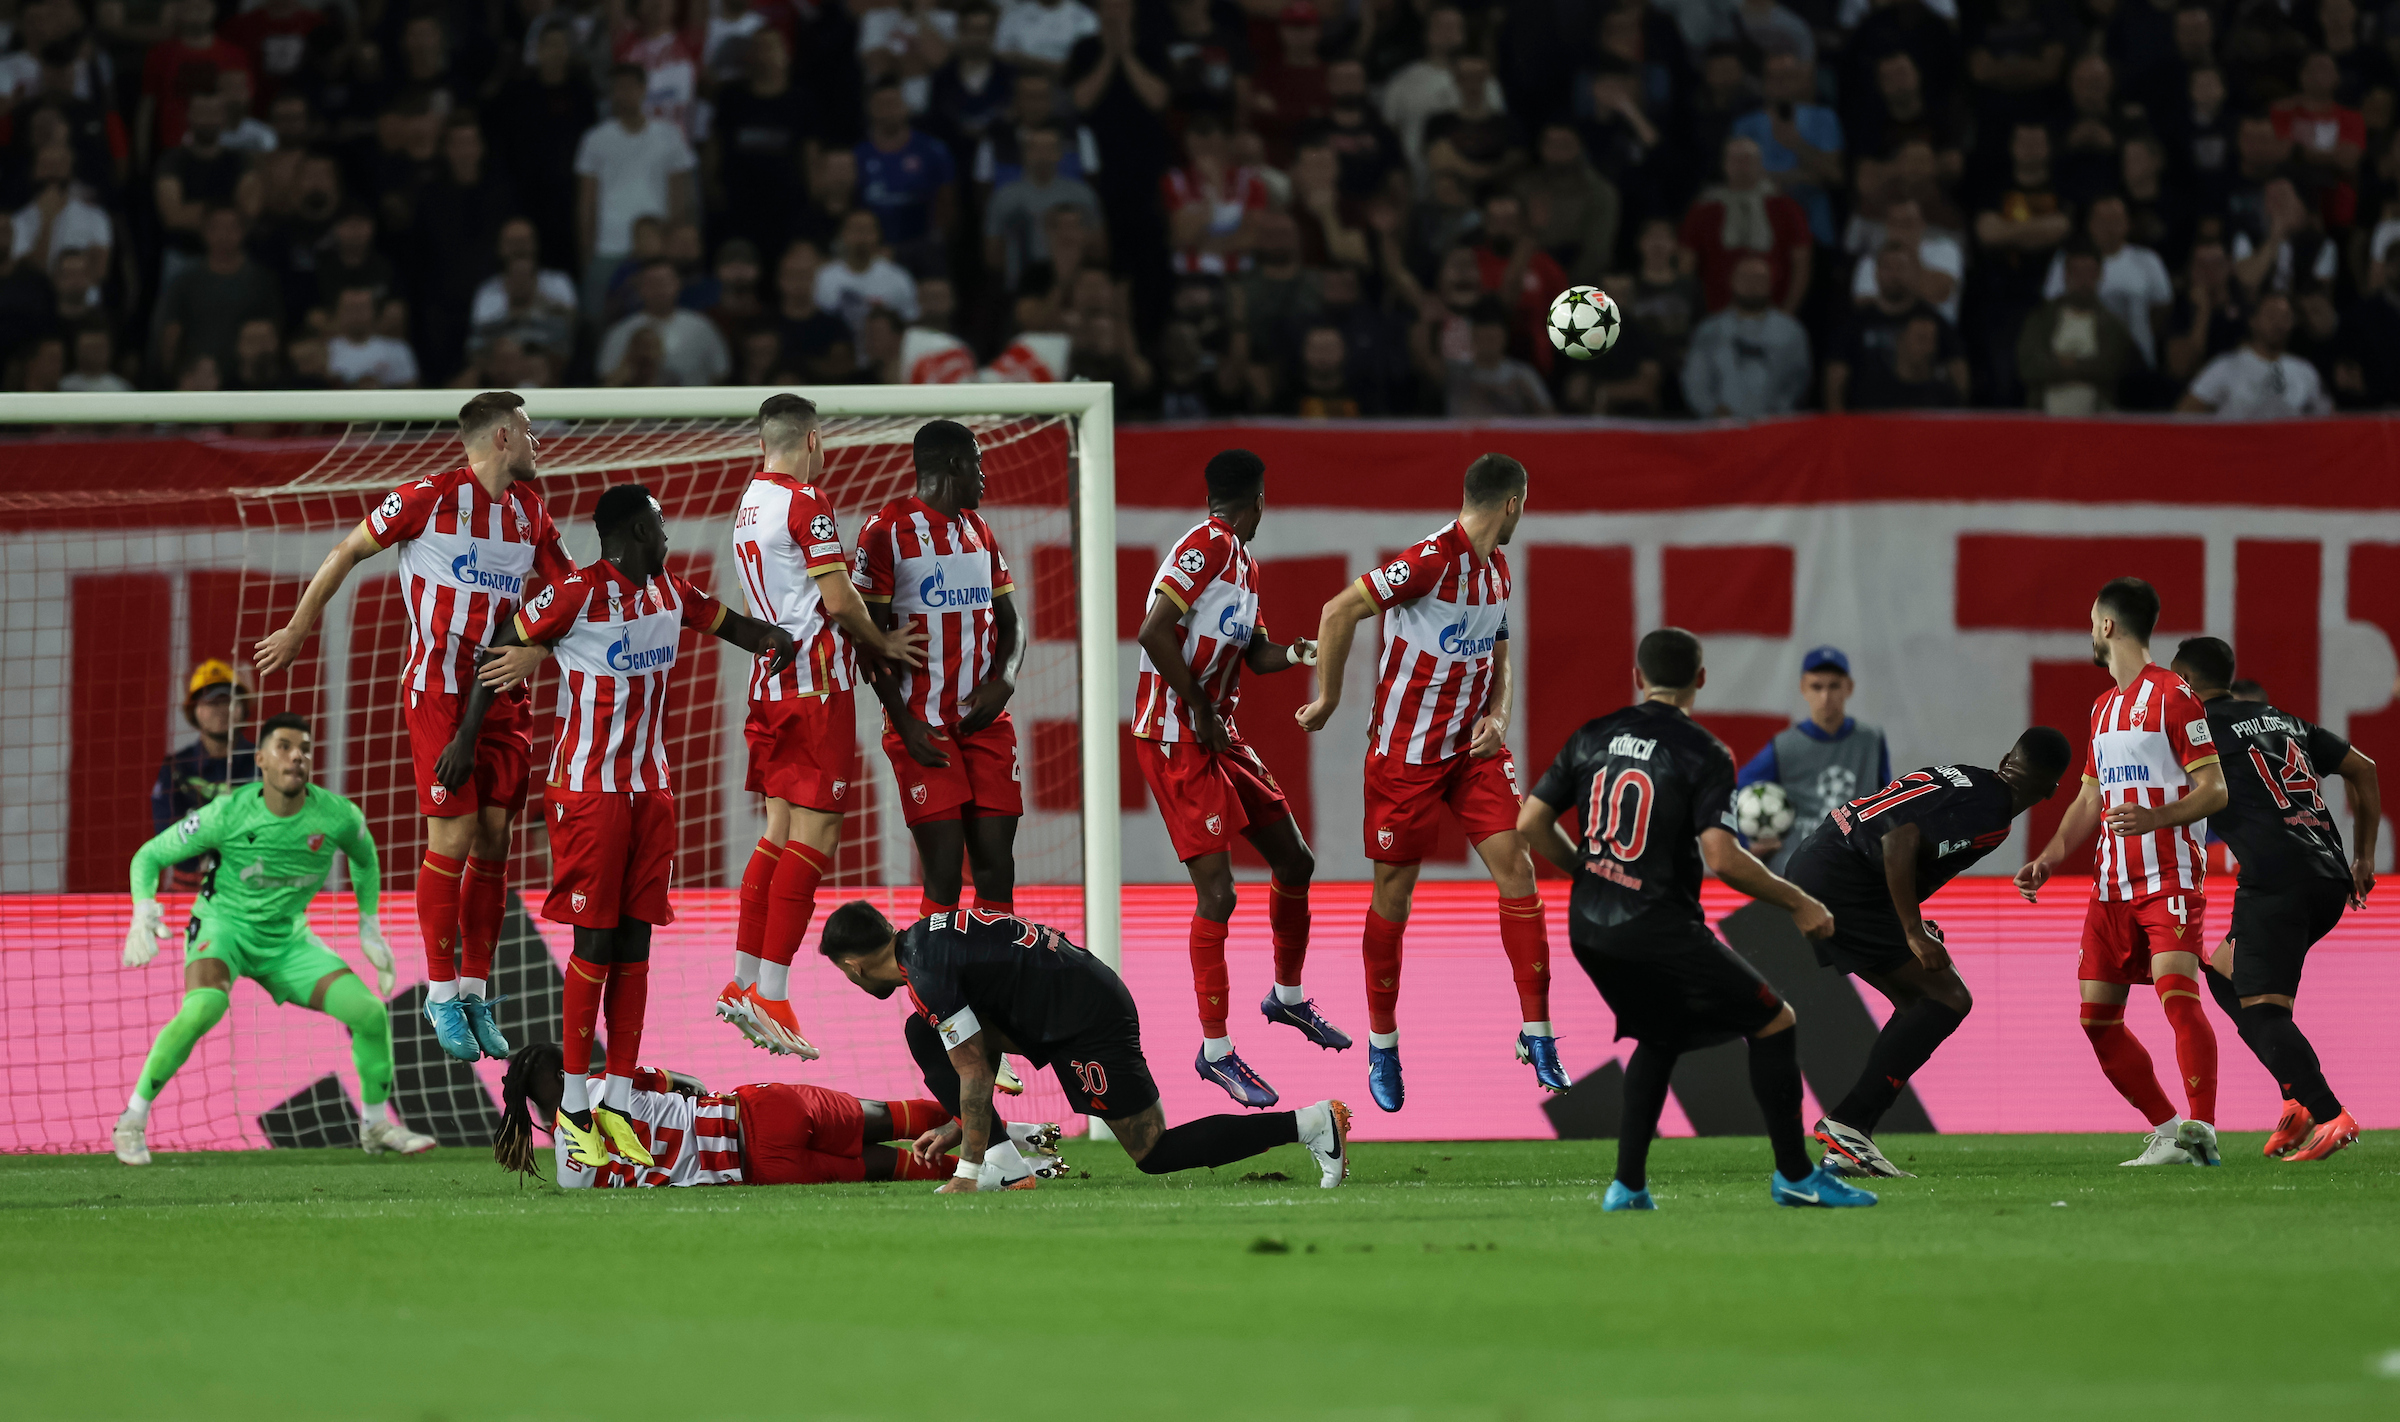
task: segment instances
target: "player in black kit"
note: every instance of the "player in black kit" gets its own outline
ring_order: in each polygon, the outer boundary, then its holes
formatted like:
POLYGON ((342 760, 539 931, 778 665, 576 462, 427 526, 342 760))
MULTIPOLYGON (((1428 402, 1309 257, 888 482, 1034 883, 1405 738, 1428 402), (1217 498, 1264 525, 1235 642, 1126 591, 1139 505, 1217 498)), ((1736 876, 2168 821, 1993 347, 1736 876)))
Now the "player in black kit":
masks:
POLYGON ((1647 633, 1636 650, 1638 703, 1585 724, 1572 736, 1522 807, 1518 828, 1534 850, 1573 878, 1569 937, 1575 956, 1617 1016, 1617 1036, 1638 1043, 1624 1069, 1624 1102, 1616 1172, 1602 1205, 1605 1210, 1655 1209, 1646 1187, 1646 1161, 1676 1060, 1685 1051, 1747 1037, 1751 1085, 1764 1115, 1776 1163, 1769 1196, 1779 1206, 1872 1206, 1877 1197, 1808 1162, 1793 1011, 1755 969, 1711 932, 1700 901, 1703 862, 1729 886, 1788 910, 1804 933, 1820 936, 1834 926, 1825 906, 1767 868, 1739 843, 1730 806, 1737 770, 1729 750, 1687 713, 1705 679, 1700 642, 1681 628, 1647 633), (1558 824, 1567 811, 1580 818, 1580 840, 1558 824))
MULTIPOLYGON (((866 901, 852 901, 828 916, 820 949, 857 987, 881 999, 905 988, 916 1012, 937 1030, 959 1077, 960 1160, 981 1163, 995 1142, 1006 1143, 991 1097, 1000 1054, 1010 1051, 1053 1070, 1074 1109, 1106 1121, 1138 1167, 1151 1175, 1232 1163, 1284 1144, 1303 1143, 1317 1160, 1324 1188, 1337 1187, 1347 1175, 1348 1107, 1334 1099, 1292 1111, 1212 1116, 1168 1129, 1153 1079, 1141 1051, 1137 1007, 1117 973, 1057 930, 1003 914, 956 910, 932 915, 901 931, 866 901)), ((977 1173, 962 1165, 942 1193, 974 1193, 977 1173)))
POLYGON ((1814 1128, 1827 1150, 1821 1165, 1846 1175, 1905 1177, 1871 1140, 1874 1130, 1908 1081, 1958 1027, 1972 1009, 1972 996, 1952 963, 1939 927, 1919 910, 1938 889, 2006 841, 2015 817, 2054 794, 2073 757, 2065 735, 2048 726, 2026 730, 1995 769, 1942 765, 1913 771, 1874 793, 1835 808, 1793 855, 1786 867, 1791 880, 1826 903, 1835 915, 1835 931, 1813 945, 1820 963, 1864 979, 1893 1005, 1855 1086, 1814 1128))
POLYGON ((2288 1161, 2322 1160, 2356 1140, 2359 1128, 2327 1084, 2315 1051, 2292 1017, 2305 956, 2339 921, 2346 906, 2362 907, 2374 884, 2373 865, 2382 812, 2375 764, 2337 735, 2259 700, 2238 698, 2229 690, 2235 671, 2234 651, 2218 638, 2184 640, 2171 667, 2201 699, 2226 772, 2229 801, 2208 823, 2240 863, 2230 930, 2209 960, 2208 985, 2218 1004, 2283 1091, 2284 1111, 2264 1150, 2288 1161), (2347 860, 2338 826, 2326 811, 2320 781, 2327 769, 2347 782, 2358 840, 2347 860))

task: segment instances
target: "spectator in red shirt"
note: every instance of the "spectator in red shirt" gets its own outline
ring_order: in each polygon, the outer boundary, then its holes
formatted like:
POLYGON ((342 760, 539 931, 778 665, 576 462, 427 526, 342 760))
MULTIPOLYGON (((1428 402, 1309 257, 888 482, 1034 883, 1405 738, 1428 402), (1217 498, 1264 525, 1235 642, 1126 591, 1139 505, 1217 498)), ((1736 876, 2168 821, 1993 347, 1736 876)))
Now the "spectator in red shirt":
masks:
POLYGON ((257 100, 263 106, 269 106, 285 92, 308 93, 314 86, 315 51, 334 33, 325 29, 327 15, 299 0, 266 0, 258 7, 239 14, 225 25, 224 38, 247 53, 257 85, 257 100))
POLYGON ((242 48, 218 37, 214 30, 215 9, 212 0, 181 0, 171 6, 176 31, 150 49, 144 64, 142 115, 136 131, 154 136, 155 151, 167 151, 183 143, 190 99, 197 94, 216 94, 221 70, 229 69, 252 70, 252 59, 242 48))
POLYGON ((1531 362, 1546 375, 1555 353, 1545 334, 1548 304, 1568 283, 1558 263, 1529 237, 1522 200, 1511 191, 1489 194, 1483 202, 1481 239, 1474 249, 1482 288, 1508 304, 1515 314, 1511 354, 1531 362))
POLYGON ((1812 239, 1806 214, 1797 202, 1781 193, 1767 177, 1758 145, 1746 137, 1729 138, 1723 150, 1724 185, 1704 191, 1684 218, 1681 244, 1695 255, 1704 301, 1709 312, 1723 310, 1731 301, 1731 273, 1742 258, 1754 254, 1764 256, 1769 266, 1771 300, 1788 314, 1798 311, 1810 284, 1813 254, 1812 239))
POLYGON ((1280 48, 1261 57, 1251 99, 1256 127, 1266 141, 1269 159, 1278 167, 1289 166, 1296 137, 1303 129, 1326 118, 1332 110, 1327 67, 1320 54, 1323 31, 1318 9, 1306 0, 1294 0, 1279 13, 1277 31, 1280 48))
POLYGON ((2321 186, 2320 203, 2322 219, 2329 230, 2347 229, 2355 220, 2357 200, 2355 183, 2367 136, 2362 112, 2339 103, 2335 97, 2342 78, 2333 55, 2321 50, 2310 54, 2300 69, 2300 93, 2274 104, 2271 115, 2276 133, 2291 144, 2293 157, 2321 186))
POLYGON ((1255 169, 1234 164, 1224 120, 1206 111, 1191 117, 1184 137, 1190 165, 1167 172, 1161 181, 1173 248, 1173 269, 1180 274, 1224 274, 1245 268, 1254 238, 1252 216, 1270 205, 1269 191, 1255 169))

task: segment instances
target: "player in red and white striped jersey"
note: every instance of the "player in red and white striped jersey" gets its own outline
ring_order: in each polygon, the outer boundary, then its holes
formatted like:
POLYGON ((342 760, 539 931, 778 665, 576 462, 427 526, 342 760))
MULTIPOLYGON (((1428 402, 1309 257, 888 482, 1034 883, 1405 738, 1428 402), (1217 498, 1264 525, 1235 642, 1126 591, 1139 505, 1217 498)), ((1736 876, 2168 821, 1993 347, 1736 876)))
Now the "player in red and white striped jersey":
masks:
POLYGON ((540 648, 558 661, 557 723, 546 797, 554 880, 542 914, 573 927, 574 948, 565 971, 564 1035, 568 1052, 587 1062, 604 995, 609 1022, 605 1098, 588 1100, 581 1073, 569 1075, 557 1130, 570 1133, 586 1164, 598 1169, 611 1149, 639 1165, 651 1163, 630 1122, 631 1092, 645 1013, 652 927, 674 921, 669 898, 677 827, 665 739, 669 685, 683 628, 705 631, 769 660, 770 675, 792 663, 796 649, 788 631, 731 611, 665 568, 668 539, 662 512, 645 487, 628 484, 610 488, 593 513, 603 557, 546 587, 492 643, 494 652, 469 695, 457 734, 435 767, 442 784, 459 784, 472 770, 476 734, 497 690, 524 675, 510 648, 540 648))
POLYGON ((812 919, 818 885, 830 870, 853 787, 861 783, 854 699, 854 645, 871 668, 923 664, 922 632, 877 627, 852 582, 835 512, 822 489, 823 448, 815 403, 789 393, 772 396, 759 409, 762 468, 748 483, 735 517, 733 546, 752 615, 785 628, 801 651, 792 665, 775 674, 755 665, 750 680, 745 736, 750 755, 747 789, 764 797, 766 825, 741 878, 734 976, 717 1000, 717 1013, 769 1051, 814 1058, 818 1053, 802 1036, 787 997, 790 965, 812 919))
POLYGON ((511 824, 525 803, 531 756, 529 697, 521 687, 502 700, 484 725, 470 779, 444 786, 433 774, 434 763, 453 737, 479 653, 521 604, 534 577, 555 582, 574 568, 535 486, 537 445, 516 393, 487 392, 468 401, 459 414, 467 465, 398 486, 327 555, 287 625, 257 643, 259 673, 272 674, 295 661, 311 628, 353 568, 386 547, 397 546, 401 589, 409 616, 408 658, 402 674, 419 809, 427 820, 428 848, 416 880, 415 903, 428 964, 427 1015, 444 1050, 465 1060, 507 1056, 508 1045, 491 1017, 487 982, 505 907, 505 875, 511 824))
POLYGON ((1374 864, 1374 891, 1363 934, 1370 1030, 1370 1088, 1380 1108, 1397 1112, 1403 1103, 1396 1016, 1402 940, 1421 860, 1433 845, 1438 818, 1445 810, 1460 821, 1499 889, 1499 931, 1520 999, 1522 1022, 1515 1049, 1545 1090, 1562 1094, 1572 1085, 1559 1065, 1548 1008, 1549 966, 1544 912, 1527 849, 1516 828, 1521 796, 1505 737, 1514 700, 1507 613, 1511 584, 1504 546, 1524 511, 1528 476, 1516 460, 1497 453, 1481 455, 1466 470, 1463 506, 1458 519, 1357 580, 1324 606, 1320 628, 1319 697, 1296 714, 1303 729, 1324 729, 1341 703, 1345 665, 1357 624, 1381 614, 1384 638, 1365 769, 1364 853, 1374 864))
POLYGON ((1021 777, 1014 725, 1006 709, 1024 646, 1012 575, 992 531, 977 512, 986 487, 973 432, 953 421, 936 420, 921 427, 914 439, 916 493, 879 509, 861 530, 855 561, 857 587, 884 629, 911 626, 925 633, 924 663, 874 681, 888 724, 882 744, 900 790, 900 807, 924 867, 920 917, 951 910, 959 901, 963 857, 971 844, 977 907, 994 912, 1013 913, 1013 840, 1022 811, 1021 777))
POLYGON ((1293 1026, 1324 1048, 1344 1050, 1352 1040, 1321 1017, 1302 989, 1314 858, 1275 779, 1232 723, 1243 669, 1266 675, 1313 662, 1314 645, 1302 638, 1287 646, 1271 643, 1260 620, 1257 563, 1247 549, 1264 516, 1265 464, 1248 449, 1217 453, 1206 468, 1210 517, 1183 536, 1158 570, 1137 639, 1142 649, 1132 728, 1137 762, 1197 892, 1189 946, 1204 1042, 1195 1067, 1244 1106, 1272 1107, 1278 1094, 1235 1053, 1228 1028, 1230 987, 1223 951, 1237 898, 1229 851, 1235 833, 1247 838, 1269 863, 1268 909, 1275 956, 1274 984, 1260 1006, 1268 1020, 1293 1026))
POLYGON ((2203 704, 2181 678, 2151 662, 2148 644, 2161 609, 2157 592, 2142 579, 2125 577, 2104 585, 2092 608, 2093 661, 2108 670, 2116 685, 2095 701, 2083 788, 2048 845, 2015 876, 2029 902, 2067 854, 2105 822, 2079 959, 2083 1027, 2109 1080, 2152 1125, 2142 1152, 2124 1165, 2219 1163, 2214 1129, 2217 1045, 2198 994, 2205 911, 2204 821, 2228 802, 2228 791, 2203 704), (2148 1054, 2124 1026, 2125 1005, 2135 984, 2153 984, 2173 1031, 2188 1113, 2179 1115, 2159 1086, 2148 1054))

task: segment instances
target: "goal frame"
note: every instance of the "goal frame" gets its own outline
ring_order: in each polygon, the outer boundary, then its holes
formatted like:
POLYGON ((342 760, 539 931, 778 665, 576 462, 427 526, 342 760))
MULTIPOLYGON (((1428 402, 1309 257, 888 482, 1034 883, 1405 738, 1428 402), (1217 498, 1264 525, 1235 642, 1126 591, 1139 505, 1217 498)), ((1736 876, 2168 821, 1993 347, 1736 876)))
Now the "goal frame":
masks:
MULTIPOLYGON (((1077 577, 1079 710, 1085 947, 1113 968, 1121 965, 1121 812, 1118 800, 1116 553, 1113 385, 1103 381, 888 386, 740 386, 628 389, 589 387, 525 390, 525 413, 533 420, 752 419, 765 398, 790 391, 806 395, 828 417, 1066 416, 1074 421, 1073 504, 1077 577)), ((466 393, 458 390, 0 394, 0 426, 279 423, 434 423, 453 420, 466 393)))

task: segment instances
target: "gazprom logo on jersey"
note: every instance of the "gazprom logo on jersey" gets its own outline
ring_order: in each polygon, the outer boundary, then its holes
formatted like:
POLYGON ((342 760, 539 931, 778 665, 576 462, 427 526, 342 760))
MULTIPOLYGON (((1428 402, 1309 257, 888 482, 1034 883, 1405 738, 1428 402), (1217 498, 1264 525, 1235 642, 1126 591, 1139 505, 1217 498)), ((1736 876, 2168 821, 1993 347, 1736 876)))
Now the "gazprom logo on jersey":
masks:
POLYGON ((2126 763, 2105 763, 2100 766, 2100 781, 2104 786, 2134 783, 2148 783, 2153 779, 2149 765, 2138 762, 2126 763))
POLYGON ((1252 639, 1254 627, 1239 620, 1239 604, 1228 604, 1221 613, 1217 627, 1219 637, 1224 641, 1238 645, 1245 645, 1252 639))
POLYGON ((1471 636, 1466 622, 1462 621, 1442 627, 1437 642, 1440 650, 1448 655, 1459 657, 1476 657, 1491 654, 1496 642, 1496 635, 1471 636))
POLYGON ((605 660, 610 669, 622 673, 641 673, 672 665, 677 650, 675 643, 671 641, 661 646, 643 649, 635 649, 628 646, 629 638, 621 636, 608 647, 605 660))
POLYGON ((920 582, 918 591, 920 600, 927 609, 960 610, 989 607, 993 600, 992 590, 987 584, 953 588, 946 586, 946 569, 938 564, 934 572, 920 582))
POLYGON ((452 563, 453 576, 464 586, 487 589, 510 596, 522 595, 523 576, 479 570, 477 549, 471 544, 469 551, 452 563))

